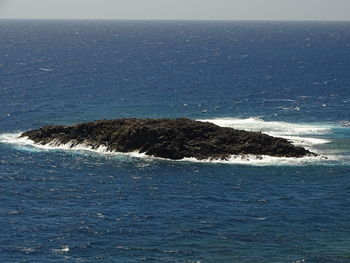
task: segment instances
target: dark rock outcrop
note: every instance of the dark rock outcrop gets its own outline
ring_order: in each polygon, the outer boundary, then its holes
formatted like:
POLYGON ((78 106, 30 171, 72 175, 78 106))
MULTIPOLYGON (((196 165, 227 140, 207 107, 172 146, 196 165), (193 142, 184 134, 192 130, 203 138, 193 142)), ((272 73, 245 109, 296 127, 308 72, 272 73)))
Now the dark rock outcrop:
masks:
POLYGON ((84 144, 96 150, 99 146, 105 146, 109 151, 126 152, 138 151, 153 156, 172 159, 181 159, 187 157, 193 157, 199 159, 225 159, 232 155, 244 155, 248 154, 259 155, 267 155, 281 157, 302 157, 308 155, 316 155, 302 147, 298 147, 293 145, 286 139, 274 137, 258 132, 252 132, 222 127, 216 125, 208 122, 203 122, 186 119, 118 119, 114 120, 99 120, 92 122, 78 124, 67 126, 49 126, 25 132, 20 136, 27 137, 38 144, 53 144, 57 145, 71 143, 71 148, 79 144, 84 144))

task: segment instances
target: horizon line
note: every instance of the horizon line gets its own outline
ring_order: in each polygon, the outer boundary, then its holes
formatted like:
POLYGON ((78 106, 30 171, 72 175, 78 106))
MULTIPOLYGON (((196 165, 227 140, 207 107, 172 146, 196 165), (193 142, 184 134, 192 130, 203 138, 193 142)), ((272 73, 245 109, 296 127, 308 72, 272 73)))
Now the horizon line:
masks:
POLYGON ((132 21, 139 22, 137 21, 152 22, 152 21, 159 22, 328 22, 332 23, 337 22, 350 22, 350 20, 333 20, 311 19, 304 20, 302 19, 245 19, 160 19, 138 18, 123 18, 119 19, 115 18, 6 18, 0 17, 0 21, 3 20, 18 20, 49 21, 132 21))

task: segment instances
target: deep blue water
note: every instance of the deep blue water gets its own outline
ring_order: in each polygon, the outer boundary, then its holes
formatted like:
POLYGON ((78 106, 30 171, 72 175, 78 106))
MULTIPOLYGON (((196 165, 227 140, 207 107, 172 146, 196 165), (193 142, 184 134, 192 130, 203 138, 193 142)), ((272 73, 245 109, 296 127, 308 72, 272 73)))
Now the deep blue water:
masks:
POLYGON ((350 121, 350 23, 322 22, 265 22, 57 21, 30 21, 0 20, 0 262, 185 262, 350 262, 350 128, 343 121, 350 121), (50 124, 68 124, 104 118, 110 119, 122 117, 184 117, 196 119, 208 119, 221 125, 256 130, 286 137, 319 153, 329 159, 246 161, 220 163, 183 161, 178 162, 125 155, 110 155, 86 151, 55 149, 42 149, 16 141, 16 133, 50 124))

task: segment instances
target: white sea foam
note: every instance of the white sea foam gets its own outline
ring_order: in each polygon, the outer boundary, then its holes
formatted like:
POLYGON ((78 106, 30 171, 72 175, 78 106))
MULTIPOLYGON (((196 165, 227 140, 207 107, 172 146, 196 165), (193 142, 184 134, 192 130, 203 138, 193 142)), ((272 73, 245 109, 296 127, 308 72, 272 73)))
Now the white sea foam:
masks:
POLYGON ((3 143, 11 144, 22 145, 26 145, 31 144, 34 142, 26 138, 20 137, 21 133, 3 133, 5 134, 0 134, 0 142, 3 143))
POLYGON ((296 145, 308 147, 321 144, 329 143, 330 141, 326 139, 310 137, 311 136, 321 136, 330 133, 332 126, 330 125, 316 123, 314 124, 301 124, 284 122, 272 121, 265 121, 258 117, 253 117, 245 119, 231 118, 203 119, 199 119, 199 121, 203 121, 210 122, 222 127, 227 127, 244 130, 258 132, 262 132, 272 136, 285 138, 289 140, 296 145))
POLYGON ((251 155, 233 155, 227 160, 214 160, 208 159, 204 160, 200 160, 193 158, 185 158, 180 161, 207 163, 207 162, 214 163, 232 164, 241 165, 267 166, 272 166, 270 165, 277 166, 275 165, 282 166, 297 166, 318 163, 327 163, 339 160, 334 156, 326 156, 322 155, 318 156, 308 156, 300 158, 284 157, 278 157, 263 155, 259 156, 251 155))
POLYGON ((274 121, 265 121, 258 117, 252 117, 244 119, 234 118, 227 118, 205 119, 197 119, 200 121, 204 121, 211 122, 219 126, 223 127, 227 127, 245 130, 252 131, 260 131, 268 134, 275 135, 306 135, 317 134, 317 135, 330 133, 332 126, 328 125, 315 123, 316 124, 301 124, 284 122, 274 121))
MULTIPOLYGON (((88 145, 84 144, 73 145, 73 143, 69 142, 66 144, 59 144, 57 140, 53 140, 53 141, 49 143, 44 145, 40 144, 36 144, 33 140, 31 140, 27 137, 20 137, 22 133, 6 133, 4 134, 0 134, 0 143, 12 144, 18 146, 25 147, 33 147, 37 149, 44 150, 54 150, 77 151, 86 151, 93 152, 101 154, 110 155, 126 155, 131 157, 146 158, 150 157, 143 153, 135 152, 130 152, 126 153, 111 151, 107 150, 107 147, 101 146, 95 149, 88 145)), ((30 149, 26 148, 24 149, 30 149)))
POLYGON ((279 137, 282 137, 286 139, 287 139, 293 143, 294 145, 303 146, 308 147, 306 146, 311 146, 323 144, 331 142, 330 140, 319 138, 300 137, 296 136, 283 136, 283 135, 279 137))
POLYGON ((67 246, 63 246, 62 248, 58 249, 52 249, 52 251, 59 254, 68 253, 70 250, 71 249, 67 246))
POLYGON ((39 70, 49 72, 54 70, 55 69, 47 68, 39 68, 39 70))
MULTIPOLYGON (((297 124, 293 123, 270 121, 272 122, 265 121, 259 118, 238 119, 232 118, 223 118, 219 119, 204 119, 199 120, 211 122, 220 126, 253 131, 260 131, 275 136, 283 137, 291 141, 296 145, 300 145, 309 148, 322 144, 329 143, 329 140, 317 137, 325 135, 331 131, 332 126, 323 124, 297 124), (316 136, 317 138, 311 136, 316 136)), ((264 166, 265 165, 302 165, 316 163, 328 163, 333 161, 337 161, 343 159, 339 155, 331 153, 320 153, 320 156, 308 156, 301 158, 263 156, 246 155, 232 156, 227 160, 198 160, 194 158, 184 158, 179 162, 201 162, 239 164, 264 166)), ((7 133, 5 134, 0 134, 0 143, 12 144, 26 149, 49 150, 82 151, 88 151, 106 155, 125 156, 141 158, 151 160, 165 159, 150 156, 137 152, 124 153, 108 151, 104 145, 94 150, 91 146, 81 144, 72 146, 72 143, 63 144, 59 144, 55 141, 45 145, 35 144, 31 139, 20 137, 21 133, 7 133)))

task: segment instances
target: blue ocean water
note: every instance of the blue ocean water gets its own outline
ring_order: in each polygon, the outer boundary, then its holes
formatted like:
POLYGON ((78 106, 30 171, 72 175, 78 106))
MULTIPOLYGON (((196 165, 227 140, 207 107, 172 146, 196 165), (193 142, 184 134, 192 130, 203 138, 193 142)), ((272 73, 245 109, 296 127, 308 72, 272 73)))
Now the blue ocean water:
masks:
POLYGON ((350 262, 350 90, 350 22, 242 22, 116 21, 50 21, 0 20, 0 262, 281 262, 350 262), (68 124, 105 118, 109 119, 121 117, 183 117, 209 121, 225 126, 259 131, 285 137, 320 154, 322 158, 298 159, 234 159, 225 163, 165 160, 70 149, 39 148, 17 138, 22 131, 51 124, 68 124))

